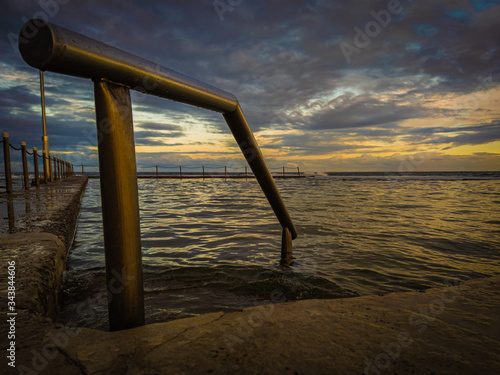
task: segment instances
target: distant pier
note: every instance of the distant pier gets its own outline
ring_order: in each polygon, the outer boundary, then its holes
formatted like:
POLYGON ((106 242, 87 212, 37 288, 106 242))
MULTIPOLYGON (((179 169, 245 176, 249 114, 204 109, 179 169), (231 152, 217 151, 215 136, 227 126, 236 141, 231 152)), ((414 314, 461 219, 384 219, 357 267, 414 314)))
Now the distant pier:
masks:
MULTIPOLYGON (((182 176, 178 175, 138 175, 137 178, 140 179, 255 179, 255 175, 226 175, 228 176, 220 175, 191 175, 187 174, 182 176)), ((278 179, 290 179, 305 178, 307 175, 302 174, 300 175, 273 175, 273 178, 278 179)), ((99 175, 85 175, 90 179, 96 179, 100 177, 99 175)))
MULTIPOLYGON (((137 166, 137 170, 144 169, 155 169, 155 172, 137 172, 137 179, 250 179, 254 179, 255 175, 245 166, 244 168, 224 167, 192 166, 168 166, 155 165, 151 166, 137 166), (159 169, 171 170, 167 172, 163 172, 159 169), (169 172, 173 169, 177 169, 177 172, 169 172)), ((282 166, 268 169, 281 171, 270 173, 274 179, 302 178, 306 177, 305 173, 300 171, 299 166, 291 167, 282 166), (291 168, 294 172, 289 172, 291 168)), ((85 172, 85 167, 95 168, 99 166, 87 166, 81 165, 81 175, 84 175, 92 179, 99 178, 99 173, 93 172, 85 172)))

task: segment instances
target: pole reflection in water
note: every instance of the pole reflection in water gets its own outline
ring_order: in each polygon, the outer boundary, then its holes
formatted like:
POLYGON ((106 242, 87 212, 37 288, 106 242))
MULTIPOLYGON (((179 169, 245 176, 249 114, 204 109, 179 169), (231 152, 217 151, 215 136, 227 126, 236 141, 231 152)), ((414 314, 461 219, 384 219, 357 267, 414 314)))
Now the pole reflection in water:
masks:
POLYGON ((9 233, 13 233, 15 229, 14 207, 13 200, 12 196, 9 195, 7 199, 8 220, 9 226, 9 233))

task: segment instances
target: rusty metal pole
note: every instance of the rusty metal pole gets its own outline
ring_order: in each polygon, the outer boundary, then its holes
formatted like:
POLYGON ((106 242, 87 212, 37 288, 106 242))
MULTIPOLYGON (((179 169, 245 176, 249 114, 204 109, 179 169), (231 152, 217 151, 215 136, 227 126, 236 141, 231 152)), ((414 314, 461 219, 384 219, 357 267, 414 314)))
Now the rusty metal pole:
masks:
POLYGON ((36 188, 39 188, 40 185, 39 176, 38 160, 37 149, 36 147, 33 147, 33 158, 35 174, 35 184, 36 188))
POLYGON ((109 325, 111 331, 131 328, 145 324, 139 212, 137 176, 131 101, 128 87, 103 80, 94 82, 96 113, 96 125, 99 130, 104 122, 110 131, 102 133, 102 139, 98 146, 105 252, 108 298, 109 325))
POLYGON ((10 150, 9 137, 9 133, 2 133, 3 143, 3 160, 5 171, 5 189, 8 193, 12 193, 12 172, 10 166, 10 150))
POLYGON ((149 94, 215 111, 222 114, 253 172, 253 176, 256 178, 281 225, 289 229, 293 240, 297 235, 296 229, 255 139, 244 116, 238 101, 234 95, 138 57, 87 37, 42 20, 31 20, 26 22, 20 34, 23 41, 19 46, 22 57, 30 65, 38 69, 93 79, 105 78, 134 89, 140 88, 144 92, 145 81, 153 82, 145 91, 149 94), (33 38, 24 38, 33 27, 35 23, 38 31, 33 38))
POLYGON ((58 177, 57 172, 57 157, 55 156, 52 157, 53 161, 53 166, 51 176, 51 181, 56 181, 58 177))
POLYGON ((43 170, 44 176, 44 184, 46 184, 49 182, 50 178, 50 162, 48 157, 48 153, 44 153, 42 149, 43 170))
POLYGON ((12 193, 12 177, 11 172, 10 153, 9 134, 7 133, 3 133, 2 135, 3 139, 4 163, 5 174, 6 190, 7 193, 12 193))
POLYGON ((46 154, 48 155, 49 175, 49 181, 52 182, 54 181, 54 178, 53 173, 54 173, 52 165, 52 159, 53 159, 51 154, 50 153, 46 154))
POLYGON ((28 190, 30 188, 28 172, 27 158, 26 147, 26 142, 21 142, 22 161, 23 167, 23 177, 24 189, 28 190))
POLYGON ((297 171, 299 178, 300 176, 300 171, 298 165, 297 167, 297 171))
POLYGON ((222 114, 227 123, 233 135, 245 157, 253 173, 278 219, 282 227, 287 227, 290 231, 293 240, 297 237, 297 232, 291 218, 279 192, 272 176, 266 164, 261 151, 251 131, 239 105, 236 110, 232 112, 222 114))

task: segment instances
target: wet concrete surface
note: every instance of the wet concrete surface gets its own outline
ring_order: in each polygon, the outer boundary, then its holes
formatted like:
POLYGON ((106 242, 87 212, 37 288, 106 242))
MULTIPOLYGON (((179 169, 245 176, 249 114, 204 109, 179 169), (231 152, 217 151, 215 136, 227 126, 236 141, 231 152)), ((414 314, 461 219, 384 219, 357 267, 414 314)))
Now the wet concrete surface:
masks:
POLYGON ((74 176, 60 181, 43 185, 39 188, 32 187, 28 190, 21 189, 9 194, 0 192, 0 233, 35 232, 51 233, 62 238, 67 246, 71 244, 74 228, 79 210, 81 197, 86 185, 87 177, 74 176))
MULTIPOLYGON (((13 341, 16 353, 21 352, 25 347, 31 348, 29 342, 35 337, 41 338, 45 332, 43 326, 52 323, 58 312, 60 301, 60 293, 65 271, 66 256, 73 239, 82 196, 87 182, 87 177, 72 177, 42 186, 38 189, 18 190, 11 194, 0 193, 0 313, 4 317, 11 319, 13 324, 7 323, 7 318, 0 326, 0 338, 2 353, 6 353, 13 341)), ((4 354, 0 363, 0 374, 12 370, 7 364, 4 354)))
MULTIPOLYGON (((247 308, 235 313, 214 313, 162 323, 158 323, 116 332, 109 332, 58 325, 38 315, 30 318, 19 314, 19 329, 24 333, 17 355, 18 368, 10 373, 37 374, 314 374, 445 374, 450 375, 497 374, 500 370, 500 277, 474 280, 421 292, 394 293, 383 296, 368 296, 329 300, 307 300, 247 308)), ((85 312, 91 306, 82 306, 81 311, 85 312)))

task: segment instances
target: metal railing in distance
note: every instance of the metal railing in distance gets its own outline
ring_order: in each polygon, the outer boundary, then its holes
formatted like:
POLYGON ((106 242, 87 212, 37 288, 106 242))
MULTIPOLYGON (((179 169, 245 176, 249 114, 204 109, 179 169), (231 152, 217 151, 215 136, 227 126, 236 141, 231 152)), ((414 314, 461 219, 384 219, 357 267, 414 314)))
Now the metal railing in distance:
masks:
MULTIPOLYGON (((2 133, 2 142, 3 148, 6 191, 9 194, 13 192, 12 175, 12 170, 10 156, 10 148, 21 152, 22 166, 22 185, 23 189, 28 190, 30 189, 29 175, 27 155, 33 155, 33 160, 34 171, 33 180, 33 184, 36 188, 40 188, 40 179, 38 165, 38 152, 36 147, 33 147, 32 152, 27 151, 26 142, 20 142, 20 148, 14 147, 10 142, 8 133, 2 133)), ((57 160, 64 164, 64 172, 60 178, 64 178, 73 176, 73 165, 67 161, 58 158, 54 156, 53 158, 55 166, 57 160)), ((52 170, 49 171, 51 182, 52 180, 52 170)), ((50 154, 47 158, 50 164, 51 159, 50 154)), ((42 154, 40 157, 44 158, 45 154, 42 154)))
MULTIPOLYGON (((135 161, 126 168, 120 163, 113 163, 126 153, 117 148, 129 139, 127 148, 133 149, 133 136, 130 141, 128 113, 125 117, 111 108, 123 105, 113 100, 130 102, 129 93, 130 89, 218 112, 222 114, 283 228, 282 264, 291 264, 291 240, 297 236, 297 232, 256 141, 248 125, 238 102, 234 95, 90 38, 40 19, 33 19, 26 22, 20 32, 19 47, 22 56, 29 65, 38 69, 91 79, 95 82, 97 126, 103 121, 109 121, 110 132, 103 132, 103 139, 99 144, 101 187, 103 191, 120 191, 119 187, 107 186, 125 183, 137 185, 135 161), (112 157, 108 158, 102 157, 103 153, 112 157)), ((136 262, 137 255, 128 254, 128 250, 113 247, 106 249, 106 263, 108 284, 116 282, 116 274, 125 276, 128 281, 118 293, 109 288, 110 305, 109 312, 110 326, 112 330, 124 329, 144 324, 143 296, 135 292, 139 283, 142 289, 142 273, 138 266, 132 275, 128 275, 123 262, 136 262), (136 316, 130 316, 124 321, 120 321, 121 310, 115 315, 112 311, 118 311, 118 306, 130 306, 128 311, 136 316)), ((118 218, 119 214, 113 207, 129 207, 129 198, 138 190, 136 185, 127 194, 102 194, 105 246, 109 246, 106 238, 115 237, 114 231, 122 232, 126 230, 139 234, 138 224, 134 222, 139 210, 134 201, 131 208, 124 209, 123 214, 131 215, 118 218), (133 221, 138 228, 133 230, 124 223, 133 221), (117 200, 112 204, 104 200, 117 200)), ((140 253, 140 247, 130 251, 140 253)))

